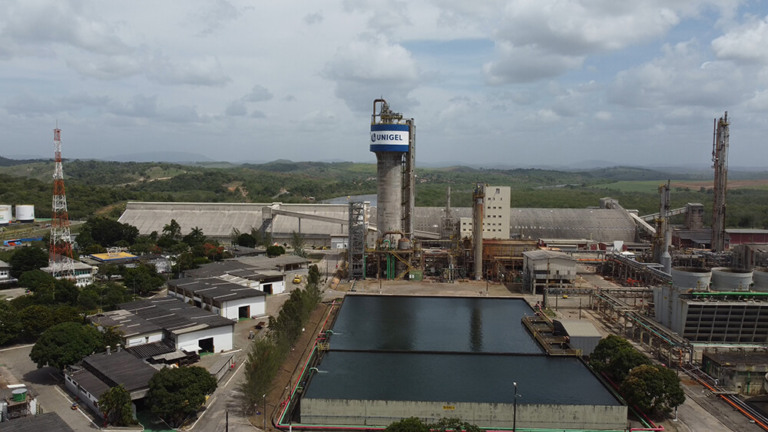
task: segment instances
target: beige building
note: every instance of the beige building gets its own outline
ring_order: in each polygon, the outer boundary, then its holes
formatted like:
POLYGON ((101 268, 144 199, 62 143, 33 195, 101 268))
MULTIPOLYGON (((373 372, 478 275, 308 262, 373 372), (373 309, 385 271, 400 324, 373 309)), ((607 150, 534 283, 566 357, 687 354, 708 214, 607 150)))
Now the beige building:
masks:
MULTIPOLYGON (((507 186, 485 186, 485 195, 483 213, 483 239, 510 239, 510 233, 511 188, 507 186)), ((462 238, 466 237, 471 238, 473 229, 473 221, 471 217, 460 217, 460 233, 462 238)))

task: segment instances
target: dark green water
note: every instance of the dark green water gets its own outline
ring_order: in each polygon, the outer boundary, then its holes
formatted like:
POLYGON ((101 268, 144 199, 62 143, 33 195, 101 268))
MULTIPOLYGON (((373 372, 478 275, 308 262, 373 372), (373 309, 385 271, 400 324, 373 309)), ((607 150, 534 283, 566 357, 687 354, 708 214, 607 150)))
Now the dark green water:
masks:
POLYGON ((522 317, 534 313, 523 299, 387 296, 347 296, 334 326, 330 349, 318 366, 318 371, 312 371, 304 397, 309 398, 502 403, 513 403, 514 397, 513 382, 518 382, 519 404, 621 405, 579 359, 547 357, 520 322, 522 317))
POLYGON ((347 296, 334 326, 330 346, 334 350, 434 352, 515 353, 538 354, 542 351, 521 323, 521 316, 535 314, 523 299, 465 298, 441 297, 347 296))

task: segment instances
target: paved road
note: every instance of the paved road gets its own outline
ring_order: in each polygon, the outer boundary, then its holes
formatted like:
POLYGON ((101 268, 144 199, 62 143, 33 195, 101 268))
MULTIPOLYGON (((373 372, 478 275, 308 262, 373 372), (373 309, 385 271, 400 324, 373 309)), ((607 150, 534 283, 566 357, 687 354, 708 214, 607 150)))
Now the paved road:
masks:
POLYGON ((26 384, 32 393, 38 395, 38 402, 44 412, 55 412, 74 430, 79 431, 97 428, 90 418, 80 410, 71 410, 72 399, 61 384, 63 378, 57 370, 51 367, 38 369, 29 357, 32 345, 25 345, 0 350, 0 361, 13 376, 21 383, 26 384))

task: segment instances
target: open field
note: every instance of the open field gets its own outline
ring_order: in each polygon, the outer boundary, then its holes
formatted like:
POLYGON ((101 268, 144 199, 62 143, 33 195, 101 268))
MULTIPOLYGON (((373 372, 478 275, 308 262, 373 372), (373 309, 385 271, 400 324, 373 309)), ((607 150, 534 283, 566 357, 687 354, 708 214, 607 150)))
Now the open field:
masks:
MULTIPOLYGON (((665 184, 667 180, 658 180, 628 181, 619 181, 612 183, 592 186, 593 189, 613 190, 626 193, 656 193, 661 185, 665 184)), ((727 186, 729 190, 740 189, 745 189, 768 190, 768 179, 747 179, 743 180, 729 180, 727 186)), ((703 188, 710 191, 713 187, 713 181, 671 180, 670 185, 673 190, 678 189, 688 189, 692 191, 699 191, 703 188)))

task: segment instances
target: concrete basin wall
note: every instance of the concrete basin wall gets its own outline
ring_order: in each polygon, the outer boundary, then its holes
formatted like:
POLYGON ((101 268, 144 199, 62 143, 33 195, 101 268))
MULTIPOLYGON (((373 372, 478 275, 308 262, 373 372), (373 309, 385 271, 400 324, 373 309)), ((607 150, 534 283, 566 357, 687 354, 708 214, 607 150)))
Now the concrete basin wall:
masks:
MULTIPOLYGON (((435 422, 443 418, 460 418, 465 421, 483 428, 512 428, 514 411, 513 404, 452 402, 360 400, 317 399, 304 398, 301 403, 301 424, 322 425, 386 426, 403 418, 416 417, 427 423, 435 422)), ((538 428, 598 430, 624 430, 627 426, 627 407, 619 405, 577 405, 525 404, 519 403, 517 407, 517 428, 533 427, 538 428)))

